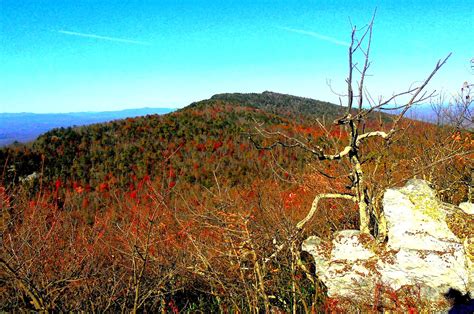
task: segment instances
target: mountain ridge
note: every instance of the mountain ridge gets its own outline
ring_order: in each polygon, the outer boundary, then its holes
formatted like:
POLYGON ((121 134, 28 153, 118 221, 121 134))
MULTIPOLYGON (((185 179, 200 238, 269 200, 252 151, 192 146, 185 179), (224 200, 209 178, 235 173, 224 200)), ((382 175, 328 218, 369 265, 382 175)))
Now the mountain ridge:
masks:
MULTIPOLYGON (((322 132, 314 123, 313 118, 318 118, 320 113, 332 121, 345 111, 343 107, 295 96, 267 92, 259 94, 219 94, 165 115, 152 115, 109 122, 80 127, 57 128, 44 133, 28 146, 0 150, 0 161, 9 160, 10 164, 21 170, 16 177, 22 177, 41 170, 41 156, 45 156, 44 173, 50 180, 60 177, 64 180, 74 179, 96 185, 103 181, 111 173, 121 184, 126 184, 131 171, 140 177, 155 173, 163 162, 170 163, 169 156, 173 151, 178 150, 170 166, 174 169, 181 168, 188 183, 199 182, 205 186, 211 186, 214 179, 210 167, 215 165, 216 159, 224 160, 229 178, 238 178, 250 181, 249 173, 258 173, 258 168, 249 160, 259 160, 264 164, 268 162, 253 146, 249 138, 249 132, 255 131, 255 122, 263 123, 270 127, 290 131, 294 134, 301 132, 317 141, 322 132), (191 160, 207 161, 198 174, 191 160)), ((302 166, 303 157, 296 157, 296 152, 282 152, 282 159, 289 161, 299 158, 300 162, 292 164, 298 167, 302 166)))
POLYGON ((202 103, 208 101, 224 101, 232 103, 237 103, 241 105, 253 107, 277 114, 289 115, 293 118, 302 115, 320 115, 329 114, 334 117, 344 114, 346 108, 335 104, 310 98, 275 92, 269 91, 265 91, 261 93, 221 93, 213 95, 208 99, 193 103, 189 107, 197 106, 202 103))

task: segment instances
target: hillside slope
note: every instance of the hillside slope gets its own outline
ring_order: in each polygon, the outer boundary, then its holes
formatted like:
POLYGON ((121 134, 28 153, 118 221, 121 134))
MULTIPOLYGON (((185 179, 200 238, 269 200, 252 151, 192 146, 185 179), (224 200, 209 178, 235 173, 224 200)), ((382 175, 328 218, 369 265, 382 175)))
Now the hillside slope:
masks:
MULTIPOLYGON (((14 167, 15 171, 7 172, 7 179, 19 178, 43 170, 44 176, 52 181, 59 178, 65 181, 71 180, 96 186, 106 179, 125 186, 132 176, 162 176, 164 171, 173 173, 171 177, 182 175, 181 179, 191 184, 196 182, 209 186, 214 183, 213 173, 218 167, 223 180, 229 180, 235 183, 244 183, 267 168, 261 166, 268 163, 270 157, 254 148, 248 138, 257 123, 263 123, 268 127, 287 130, 291 134, 302 132, 315 139, 322 132, 311 124, 316 117, 332 120, 343 113, 343 108, 331 104, 293 96, 267 92, 260 94, 227 94, 215 95, 210 99, 194 103, 176 112, 162 116, 152 115, 81 127, 55 129, 42 135, 28 147, 24 146, 0 150, 0 161, 14 167), (45 164, 40 163, 43 155, 45 164)), ((285 154, 279 160, 288 167, 298 167, 293 161, 299 158, 301 167, 303 158, 298 156, 296 151, 275 150, 272 158, 278 158, 278 154, 285 154)))

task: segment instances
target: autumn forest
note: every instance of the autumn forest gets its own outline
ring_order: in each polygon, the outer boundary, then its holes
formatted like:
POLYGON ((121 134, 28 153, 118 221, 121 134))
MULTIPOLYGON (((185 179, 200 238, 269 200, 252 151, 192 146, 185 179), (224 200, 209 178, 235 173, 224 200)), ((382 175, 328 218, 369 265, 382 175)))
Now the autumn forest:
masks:
MULTIPOLYGON (((327 286, 316 273, 316 258, 300 248, 310 235, 330 240, 337 231, 350 230, 374 245, 374 252, 388 241, 383 199, 387 189, 402 187, 412 178, 425 180, 437 198, 455 208, 462 202, 474 202, 474 141, 472 109, 473 85, 466 82, 453 98, 445 101, 429 88, 432 80, 453 57, 450 53, 433 62, 422 80, 414 81, 407 90, 379 97, 372 96, 365 85, 371 74, 371 48, 375 11, 367 25, 360 28, 351 25, 350 41, 346 42, 311 32, 281 27, 280 31, 312 37, 327 44, 347 50, 345 89, 337 104, 275 92, 218 94, 163 115, 154 114, 88 125, 56 128, 46 132, 33 141, 0 147, 0 311, 72 312, 251 313, 378 313, 386 311, 417 313, 425 312, 428 305, 414 287, 403 286, 396 291, 378 283, 371 296, 361 301, 331 297, 327 286), (409 115, 417 105, 430 105, 432 119, 425 121, 409 115)), ((149 42, 60 30, 55 35, 123 45, 131 49, 155 49, 149 42)), ((448 223, 454 236, 467 240, 473 233, 472 216, 458 211, 448 223)))
MULTIPOLYGON (((268 135, 283 132, 288 136, 335 151, 341 148, 348 134, 344 127, 331 123, 345 111, 340 106, 266 91, 261 94, 222 94, 163 116, 148 116, 83 127, 55 129, 43 135, 30 145, 3 148, 0 152, 2 167, 1 187, 2 229, 2 305, 5 310, 16 308, 69 310, 78 311, 160 310, 165 312, 264 309, 266 304, 285 310, 295 307, 300 310, 337 306, 324 296, 324 288, 311 273, 311 261, 303 255, 297 260, 287 246, 274 256, 275 251, 293 235, 295 224, 305 216, 316 194, 331 192, 345 192, 351 183, 344 174, 347 166, 343 161, 332 164, 319 161, 304 150, 279 146, 272 149, 261 149, 274 141, 274 136, 264 136, 254 127, 265 128, 268 135)), ((404 120, 402 129, 389 144, 377 139, 364 148, 363 166, 374 195, 389 186, 400 185, 411 177, 429 178, 441 192, 443 199, 456 203, 467 198, 474 141, 472 134, 447 126, 440 126, 412 120, 404 120)), ((299 237, 311 234, 327 236, 336 229, 358 229, 358 205, 342 200, 324 201, 318 213, 299 237)), ((363 126, 368 130, 390 127, 390 114, 373 112, 363 126)), ((417 302, 408 298, 397 302, 417 302)))

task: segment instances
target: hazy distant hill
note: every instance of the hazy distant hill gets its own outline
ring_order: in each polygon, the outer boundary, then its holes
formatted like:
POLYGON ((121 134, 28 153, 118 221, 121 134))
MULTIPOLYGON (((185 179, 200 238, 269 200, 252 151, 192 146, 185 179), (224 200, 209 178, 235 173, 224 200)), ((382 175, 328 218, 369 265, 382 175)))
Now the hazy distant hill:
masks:
POLYGON ((54 128, 86 125, 131 117, 145 116, 151 114, 165 114, 175 110, 168 108, 141 108, 139 109, 130 109, 119 111, 95 112, 62 113, 54 114, 15 113, 0 113, 0 146, 10 145, 16 141, 21 142, 28 142, 34 140, 40 135, 54 128))

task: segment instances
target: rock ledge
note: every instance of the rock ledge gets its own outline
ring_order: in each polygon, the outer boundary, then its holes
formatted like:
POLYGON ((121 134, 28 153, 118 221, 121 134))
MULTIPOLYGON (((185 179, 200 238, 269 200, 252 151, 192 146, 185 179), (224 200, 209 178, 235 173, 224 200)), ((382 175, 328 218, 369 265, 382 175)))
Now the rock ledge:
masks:
POLYGON ((385 290, 395 294, 405 290, 416 291, 418 301, 431 305, 434 310, 447 305, 443 296, 451 287, 465 293, 474 291, 474 274, 472 246, 474 242, 474 218, 472 214, 473 203, 462 203, 461 208, 440 202, 426 181, 414 179, 408 182, 403 188, 389 189, 385 192, 383 202, 384 215, 387 222, 388 243, 379 244, 370 236, 362 234, 356 230, 346 230, 335 233, 332 242, 313 236, 303 242, 302 249, 312 255, 315 261, 317 275, 327 287, 329 297, 349 300, 360 303, 388 302, 377 296, 381 294, 376 290, 385 290), (464 237, 460 238, 449 228, 448 219, 458 212, 462 215, 465 224, 464 237))

